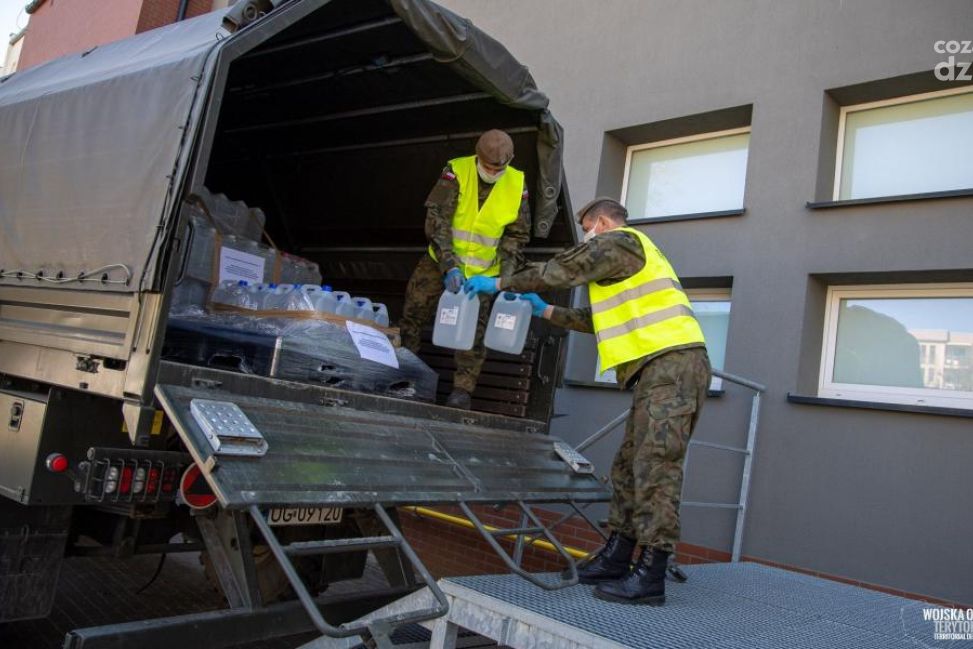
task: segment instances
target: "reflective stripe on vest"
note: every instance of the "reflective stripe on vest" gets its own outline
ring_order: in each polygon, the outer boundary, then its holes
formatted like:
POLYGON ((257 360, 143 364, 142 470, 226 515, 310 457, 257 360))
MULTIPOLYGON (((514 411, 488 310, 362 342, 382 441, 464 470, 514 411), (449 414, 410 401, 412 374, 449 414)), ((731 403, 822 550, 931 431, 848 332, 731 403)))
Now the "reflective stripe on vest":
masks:
MULTIPOLYGON (((479 181, 475 155, 450 160, 449 164, 458 181, 460 192, 452 222, 453 250, 461 264, 460 269, 467 278, 476 275, 497 276, 500 270, 497 249, 506 226, 516 221, 522 199, 524 183, 524 173, 508 165, 506 171, 494 185, 481 209, 479 205, 479 181)), ((428 252, 433 259, 438 261, 431 245, 428 252)))
POLYGON ((705 344, 704 337, 682 286, 668 261, 647 236, 632 228, 619 228, 635 236, 642 245, 645 261, 641 270, 625 280, 606 286, 591 282, 588 286, 601 369, 605 370, 626 362, 673 348, 695 343, 705 344))

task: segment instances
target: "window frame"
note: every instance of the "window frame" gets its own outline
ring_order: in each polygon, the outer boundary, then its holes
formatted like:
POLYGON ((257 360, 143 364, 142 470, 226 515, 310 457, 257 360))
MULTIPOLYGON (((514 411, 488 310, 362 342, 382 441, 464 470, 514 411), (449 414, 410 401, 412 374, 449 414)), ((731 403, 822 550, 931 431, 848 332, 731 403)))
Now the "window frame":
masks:
MULTIPOLYGON (((688 288, 684 289, 690 302, 726 302, 730 303, 729 316, 732 320, 733 309, 732 290, 730 287, 722 288, 708 288, 688 288)), ((710 392, 721 392, 723 389, 723 379, 713 374, 709 388, 710 392)), ((727 327, 727 353, 729 350, 729 328, 730 324, 728 320, 727 327)))
MULTIPOLYGON (((847 115, 851 113, 898 105, 907 104, 968 93, 973 93, 973 85, 972 85, 892 98, 840 107, 837 135, 834 178, 832 197, 832 201, 874 200, 883 198, 883 196, 841 199, 840 195, 843 166, 847 115)), ((935 193, 939 191, 956 191, 954 190, 930 190, 922 193, 935 193)))
MULTIPOLYGON (((629 146, 627 148, 620 197, 620 201, 623 205, 627 205, 627 197, 633 154, 640 151, 732 136, 752 133, 752 126, 747 126, 709 132, 629 146)), ((635 223, 652 222, 663 219, 672 219, 672 215, 658 216, 638 216, 630 215, 629 224, 635 223)), ((749 150, 750 142, 748 142, 747 153, 747 167, 749 167, 749 150)), ((727 208, 728 211, 743 210, 742 204, 740 208, 727 208)), ((746 184, 746 170, 745 168, 744 185, 746 184)))
POLYGON ((973 410, 973 391, 949 391, 932 388, 910 388, 864 384, 836 383, 833 378, 837 338, 838 319, 841 299, 952 298, 973 298, 973 283, 965 282, 950 283, 843 285, 829 286, 826 299, 821 358, 818 386, 818 397, 915 406, 942 407, 973 410))

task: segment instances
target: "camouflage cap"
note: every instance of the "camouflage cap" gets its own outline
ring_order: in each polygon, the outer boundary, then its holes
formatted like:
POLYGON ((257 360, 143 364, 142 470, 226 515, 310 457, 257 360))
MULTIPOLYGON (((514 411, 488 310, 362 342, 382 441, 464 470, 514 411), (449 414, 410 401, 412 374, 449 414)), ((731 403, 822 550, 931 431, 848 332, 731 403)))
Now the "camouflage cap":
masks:
POLYGON ((477 156, 486 163, 495 167, 505 167, 514 156, 514 148, 512 140, 506 132, 496 129, 485 131, 478 139, 475 150, 477 156))
POLYGON ((581 224, 584 218, 590 210, 600 203, 608 203, 603 207, 607 207, 612 211, 616 211, 623 215, 627 218, 627 211, 621 203, 616 199, 606 196, 600 196, 593 199, 580 208, 576 214, 577 223, 581 224))

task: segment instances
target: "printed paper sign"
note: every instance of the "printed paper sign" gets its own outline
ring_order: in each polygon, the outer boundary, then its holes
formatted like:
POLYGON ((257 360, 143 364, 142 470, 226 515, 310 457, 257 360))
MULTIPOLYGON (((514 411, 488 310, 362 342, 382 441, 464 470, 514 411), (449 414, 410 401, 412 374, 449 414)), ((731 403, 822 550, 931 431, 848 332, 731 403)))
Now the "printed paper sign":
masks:
POLYGON ((440 315, 439 320, 440 324, 454 326, 457 324, 458 320, 459 307, 452 307, 448 308, 444 308, 440 310, 440 315))
POLYGON ((346 326, 359 353, 361 358, 377 362, 398 369, 399 363, 394 348, 386 335, 374 328, 351 321, 346 321, 346 326))
POLYGON ((261 283, 264 277, 265 259, 262 257, 223 246, 220 251, 219 282, 244 280, 252 284, 261 283))
POLYGON ((498 313, 494 323, 494 327, 506 330, 514 330, 516 326, 517 317, 511 314, 498 313))

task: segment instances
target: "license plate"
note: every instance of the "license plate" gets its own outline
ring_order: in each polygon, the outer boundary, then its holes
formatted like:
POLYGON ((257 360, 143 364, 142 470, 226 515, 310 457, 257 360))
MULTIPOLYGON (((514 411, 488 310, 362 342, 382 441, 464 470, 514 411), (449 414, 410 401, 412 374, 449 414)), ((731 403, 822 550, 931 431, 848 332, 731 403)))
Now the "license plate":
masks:
POLYGON ((295 507, 291 508, 273 508, 269 510, 268 523, 273 526, 304 525, 330 525, 340 523, 343 516, 343 509, 338 507, 295 507))

